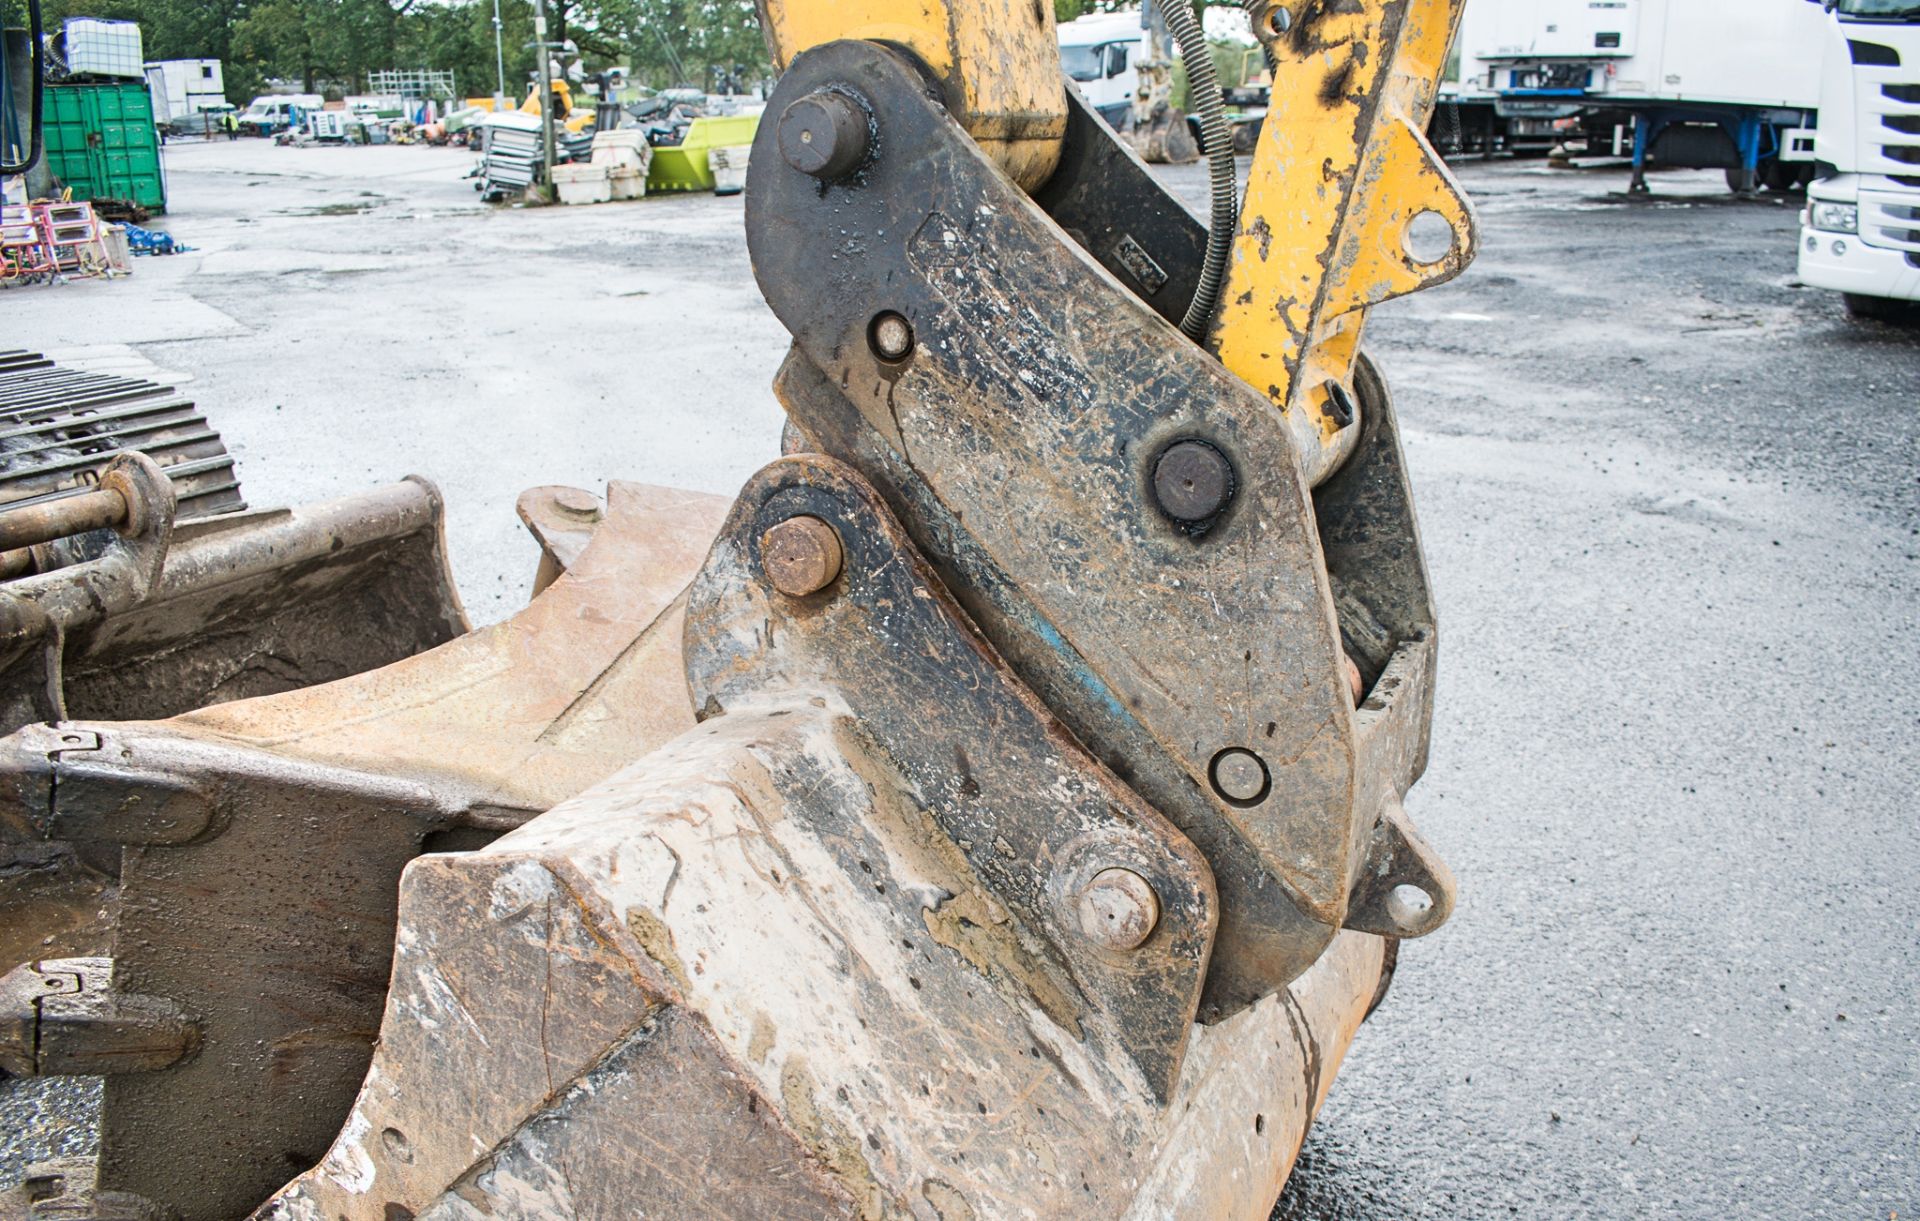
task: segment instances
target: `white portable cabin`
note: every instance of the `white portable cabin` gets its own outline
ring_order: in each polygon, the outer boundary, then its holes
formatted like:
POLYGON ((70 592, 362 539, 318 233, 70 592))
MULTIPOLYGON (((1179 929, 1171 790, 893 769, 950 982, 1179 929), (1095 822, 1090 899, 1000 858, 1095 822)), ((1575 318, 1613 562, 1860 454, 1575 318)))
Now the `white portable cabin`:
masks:
POLYGON ((174 118, 186 117, 210 109, 224 108, 229 104, 224 92, 223 65, 219 59, 181 59, 146 63, 146 72, 151 83, 157 76, 163 88, 167 111, 174 118))

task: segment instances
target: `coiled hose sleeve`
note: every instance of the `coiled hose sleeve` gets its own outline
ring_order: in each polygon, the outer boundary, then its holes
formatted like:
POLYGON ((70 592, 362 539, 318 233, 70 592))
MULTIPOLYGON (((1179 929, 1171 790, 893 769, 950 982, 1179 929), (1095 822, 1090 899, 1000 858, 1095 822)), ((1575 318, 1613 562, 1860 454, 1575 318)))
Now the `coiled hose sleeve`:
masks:
POLYGON ((1231 133, 1211 52, 1190 0, 1163 0, 1169 31, 1173 34, 1186 68, 1189 98, 1196 106, 1200 120, 1202 149, 1209 162, 1211 205, 1206 252, 1195 293, 1179 328, 1193 340, 1203 342, 1213 319, 1238 218, 1236 171, 1231 133))

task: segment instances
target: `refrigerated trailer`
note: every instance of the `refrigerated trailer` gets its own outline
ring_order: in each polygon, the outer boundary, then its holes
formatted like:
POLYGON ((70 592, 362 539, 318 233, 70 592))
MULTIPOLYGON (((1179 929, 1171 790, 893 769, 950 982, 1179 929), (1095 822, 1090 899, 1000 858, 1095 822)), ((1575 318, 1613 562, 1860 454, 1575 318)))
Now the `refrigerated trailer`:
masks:
POLYGON ((1512 147, 1584 137, 1591 151, 1634 156, 1633 190, 1644 191, 1646 164, 1724 168, 1735 190, 1792 186, 1813 176, 1812 128, 1820 97, 1821 65, 1817 52, 1827 24, 1820 4, 1801 0, 1469 0, 1457 45, 1460 67, 1452 108, 1440 106, 1435 121, 1444 140, 1449 119, 1468 136, 1483 135, 1489 147, 1512 147))

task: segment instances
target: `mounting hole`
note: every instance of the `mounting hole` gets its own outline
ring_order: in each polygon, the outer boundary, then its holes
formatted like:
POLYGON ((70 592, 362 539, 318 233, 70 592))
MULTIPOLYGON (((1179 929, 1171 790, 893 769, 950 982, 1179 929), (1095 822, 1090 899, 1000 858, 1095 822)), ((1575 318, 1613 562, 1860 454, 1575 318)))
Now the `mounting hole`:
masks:
POLYGON ((915 342, 912 327, 904 316, 894 311, 884 311, 874 316, 870 323, 868 334, 870 347, 876 357, 887 364, 903 362, 912 352, 915 342))
POLYGON ((1421 211, 1411 218, 1403 232, 1402 246, 1410 260, 1421 265, 1430 265, 1443 261, 1453 251, 1455 238, 1453 228, 1441 214, 1430 209, 1421 211))
POLYGON ((1410 934, 1422 931, 1430 920, 1433 908, 1433 899, 1426 890, 1416 885, 1405 883, 1395 886, 1389 893, 1386 905, 1388 916, 1395 926, 1410 934))
POLYGON ((404 1132, 395 1127, 385 1127, 381 1134, 381 1143, 386 1153, 395 1160, 404 1163, 411 1163, 413 1159, 413 1152, 409 1141, 404 1132))
POLYGON ((1252 751, 1232 746, 1217 753, 1210 764, 1209 778, 1216 794, 1229 804, 1242 808, 1255 807, 1266 799, 1272 788, 1270 773, 1263 759, 1252 751))

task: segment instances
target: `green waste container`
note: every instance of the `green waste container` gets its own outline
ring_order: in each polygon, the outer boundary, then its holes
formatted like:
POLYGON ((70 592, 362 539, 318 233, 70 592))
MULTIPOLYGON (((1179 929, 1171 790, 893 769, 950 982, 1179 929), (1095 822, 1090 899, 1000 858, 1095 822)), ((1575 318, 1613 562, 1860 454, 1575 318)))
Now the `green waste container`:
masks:
POLYGON ((151 99, 145 82, 121 82, 48 86, 44 96, 44 146, 48 169, 60 185, 71 187, 74 199, 130 201, 154 213, 166 210, 165 181, 151 99))
POLYGON ((708 161, 708 153, 712 148, 747 145, 753 142, 760 118, 758 114, 702 117, 692 120, 682 145, 674 146, 653 147, 648 179, 648 192, 713 190, 715 178, 708 161))

